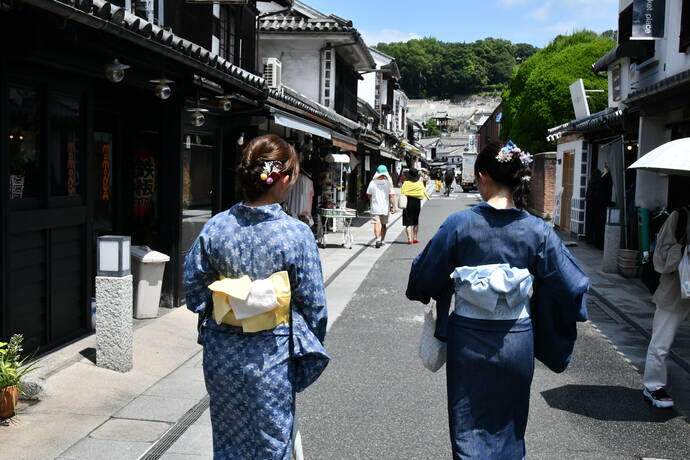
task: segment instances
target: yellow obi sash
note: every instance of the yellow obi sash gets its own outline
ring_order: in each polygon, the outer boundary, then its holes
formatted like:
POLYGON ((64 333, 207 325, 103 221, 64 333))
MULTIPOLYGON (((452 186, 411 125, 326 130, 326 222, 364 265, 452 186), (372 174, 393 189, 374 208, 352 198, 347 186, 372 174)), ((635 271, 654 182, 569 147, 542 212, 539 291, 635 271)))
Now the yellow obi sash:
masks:
POLYGON ((213 317, 218 324, 224 323, 230 325, 243 328, 243 332, 256 332, 273 329, 281 324, 288 324, 291 298, 291 290, 289 278, 287 271, 282 271, 271 275, 268 279, 252 281, 247 275, 237 279, 222 278, 207 287, 213 292, 213 317))

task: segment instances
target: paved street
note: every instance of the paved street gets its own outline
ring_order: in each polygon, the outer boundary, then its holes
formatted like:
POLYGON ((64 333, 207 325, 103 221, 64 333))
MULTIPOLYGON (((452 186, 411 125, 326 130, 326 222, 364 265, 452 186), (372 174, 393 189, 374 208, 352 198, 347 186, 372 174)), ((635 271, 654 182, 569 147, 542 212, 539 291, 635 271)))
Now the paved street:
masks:
MULTIPOLYGON (((403 236, 389 246, 353 297, 344 313, 333 326, 327 339, 327 347, 333 359, 325 375, 300 398, 298 407, 302 428, 306 459, 432 459, 449 457, 444 372, 433 374, 422 368, 416 354, 423 310, 421 304, 406 301, 404 291, 410 262, 423 247, 405 245, 403 236)), ((531 459, 633 459, 642 457, 687 459, 690 451, 690 427, 678 413, 653 410, 642 400, 639 374, 591 324, 583 324, 574 360, 565 374, 555 375, 539 364, 534 379, 528 437, 528 452, 531 459)), ((426 242, 448 213, 471 205, 476 201, 465 194, 449 199, 435 198, 422 209, 422 243, 426 242)), ((602 316, 595 303, 590 303, 593 319, 602 316)))
MULTIPOLYGON (((393 220, 387 244, 381 249, 370 248, 371 228, 367 223, 356 229, 352 251, 334 246, 322 251, 331 320, 326 346, 333 359, 321 379, 298 398, 298 410, 306 459, 438 459, 450 457, 445 398, 445 372, 432 374, 422 367, 416 354, 424 307, 403 297, 410 263, 449 213, 475 205, 476 194, 454 194, 449 198, 435 195, 422 209, 421 245, 407 246, 400 220, 393 220)), ((194 343, 193 315, 183 309, 174 311, 141 329, 139 370, 136 375, 117 375, 95 368, 86 359, 57 371, 48 381, 46 398, 18 417, 12 453, 0 452, 0 458, 123 459, 208 459, 212 457, 210 422, 199 347, 194 343), (146 348, 144 344, 168 343, 174 329, 185 331, 183 342, 177 332, 176 351, 169 354, 158 346, 146 348), (101 382, 106 384, 98 395, 80 400, 76 395, 101 382), (25 449, 35 442, 35 436, 52 436, 40 449, 25 449), (155 353, 160 363, 151 369, 147 358, 155 353), (53 418, 63 424, 60 430, 47 421, 53 418), (84 431, 70 442, 67 433, 84 431), (75 407, 64 406, 74 400, 75 407)), ((591 295, 589 304, 592 323, 582 324, 573 362, 566 372, 557 376, 538 364, 535 374, 527 439, 529 459, 633 460, 643 458, 686 460, 690 451, 690 426, 679 412, 654 410, 641 399, 639 367, 647 343, 643 335, 622 320, 618 321, 601 299, 591 295)), ((675 364, 670 369, 677 394, 690 375, 675 364)), ((683 348, 679 350, 679 360, 688 358, 683 348)), ((585 254, 580 246, 573 252, 585 254)), ((680 409, 687 415, 685 404, 680 409)))

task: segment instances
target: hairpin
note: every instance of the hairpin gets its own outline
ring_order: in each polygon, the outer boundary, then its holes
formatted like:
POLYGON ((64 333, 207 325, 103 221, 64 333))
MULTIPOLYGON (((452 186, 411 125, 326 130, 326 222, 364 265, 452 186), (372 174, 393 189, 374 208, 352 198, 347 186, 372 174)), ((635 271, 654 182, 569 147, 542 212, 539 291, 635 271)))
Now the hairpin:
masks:
POLYGON ((524 166, 529 166, 533 161, 532 156, 529 152, 524 152, 515 144, 511 141, 508 141, 504 147, 500 150, 495 159, 500 163, 506 163, 511 161, 517 156, 523 165, 524 166))
POLYGON ((273 184, 275 180, 279 179, 281 177, 283 164, 277 161, 265 161, 263 171, 260 176, 260 179, 265 182, 269 185, 273 184))
POLYGON ((531 180, 531 176, 526 175, 521 178, 522 182, 530 182, 531 180))

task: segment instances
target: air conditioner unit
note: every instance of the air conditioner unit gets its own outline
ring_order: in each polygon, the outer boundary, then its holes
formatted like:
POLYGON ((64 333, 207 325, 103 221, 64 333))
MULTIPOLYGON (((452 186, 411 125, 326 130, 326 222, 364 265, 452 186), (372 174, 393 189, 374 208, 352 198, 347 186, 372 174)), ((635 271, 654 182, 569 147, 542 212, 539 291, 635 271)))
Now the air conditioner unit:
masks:
POLYGON ((263 76, 266 81, 267 87, 274 89, 280 89, 282 82, 282 66, 281 62, 278 58, 271 57, 263 59, 263 76))

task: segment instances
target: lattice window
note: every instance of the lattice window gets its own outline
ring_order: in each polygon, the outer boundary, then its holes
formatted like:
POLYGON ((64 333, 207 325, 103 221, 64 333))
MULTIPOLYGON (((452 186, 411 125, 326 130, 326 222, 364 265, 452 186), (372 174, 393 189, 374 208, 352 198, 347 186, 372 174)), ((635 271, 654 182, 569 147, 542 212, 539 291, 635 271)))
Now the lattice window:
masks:
POLYGON ((333 108, 335 101, 335 76, 336 66, 335 51, 329 46, 322 51, 322 59, 321 57, 322 67, 321 102, 325 107, 333 108))

